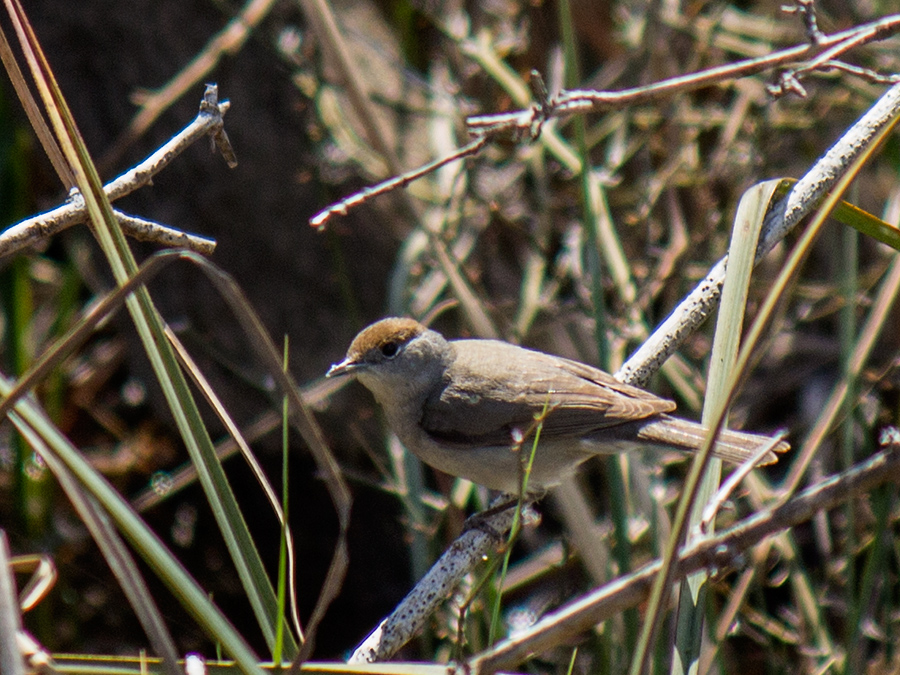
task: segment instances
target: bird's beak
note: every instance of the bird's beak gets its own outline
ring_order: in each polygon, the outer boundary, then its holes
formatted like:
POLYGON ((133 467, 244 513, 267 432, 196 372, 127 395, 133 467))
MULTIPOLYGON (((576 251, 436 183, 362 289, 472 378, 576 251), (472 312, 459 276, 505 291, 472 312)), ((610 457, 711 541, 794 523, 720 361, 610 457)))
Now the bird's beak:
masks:
POLYGON ((329 378, 342 376, 350 374, 355 370, 359 368, 360 364, 349 359, 342 360, 342 362, 332 365, 325 375, 329 378))

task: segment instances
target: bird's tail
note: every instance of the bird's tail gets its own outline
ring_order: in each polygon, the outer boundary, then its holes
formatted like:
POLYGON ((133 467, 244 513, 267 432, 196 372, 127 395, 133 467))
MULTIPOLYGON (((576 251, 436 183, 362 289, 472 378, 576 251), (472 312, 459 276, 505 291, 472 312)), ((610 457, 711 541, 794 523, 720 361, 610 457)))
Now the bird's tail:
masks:
MULTIPOLYGON (((639 438, 689 452, 694 452, 700 449, 708 433, 707 428, 700 424, 666 415, 661 415, 655 419, 642 425, 638 433, 639 438)), ((717 438, 713 451, 713 455, 734 464, 741 464, 758 454, 765 445, 771 445, 773 438, 765 435, 723 429, 717 438)), ((787 451, 790 447, 788 443, 782 440, 775 445, 757 462, 757 467, 777 462, 777 454, 787 451)))

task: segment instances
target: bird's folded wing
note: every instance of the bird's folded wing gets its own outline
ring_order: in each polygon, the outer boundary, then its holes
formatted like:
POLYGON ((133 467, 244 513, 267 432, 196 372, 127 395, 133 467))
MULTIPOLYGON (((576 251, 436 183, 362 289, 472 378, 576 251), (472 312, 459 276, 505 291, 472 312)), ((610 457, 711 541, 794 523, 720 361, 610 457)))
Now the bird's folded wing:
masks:
POLYGON ((513 445, 516 436, 532 431, 545 410, 541 431, 542 437, 548 440, 569 436, 577 437, 620 424, 646 418, 675 409, 675 404, 643 390, 619 382, 604 372, 581 363, 526 350, 499 342, 469 340, 453 365, 453 380, 432 393, 425 403, 421 425, 427 433, 445 443, 475 444, 483 447, 513 445), (483 378, 484 371, 492 374, 489 382, 483 378), (489 358, 490 368, 483 367, 489 358))

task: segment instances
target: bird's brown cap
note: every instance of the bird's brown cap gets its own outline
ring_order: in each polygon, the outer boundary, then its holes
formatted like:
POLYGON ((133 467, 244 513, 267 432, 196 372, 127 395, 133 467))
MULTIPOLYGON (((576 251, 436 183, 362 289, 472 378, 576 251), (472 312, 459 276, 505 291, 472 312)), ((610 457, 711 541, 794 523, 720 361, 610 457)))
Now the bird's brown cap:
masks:
POLYGON ((367 327, 356 336, 348 349, 345 359, 341 362, 332 366, 326 375, 331 377, 350 373, 355 369, 365 365, 373 355, 380 355, 389 358, 396 354, 399 348, 426 331, 425 327, 414 319, 393 317, 381 320, 367 327))

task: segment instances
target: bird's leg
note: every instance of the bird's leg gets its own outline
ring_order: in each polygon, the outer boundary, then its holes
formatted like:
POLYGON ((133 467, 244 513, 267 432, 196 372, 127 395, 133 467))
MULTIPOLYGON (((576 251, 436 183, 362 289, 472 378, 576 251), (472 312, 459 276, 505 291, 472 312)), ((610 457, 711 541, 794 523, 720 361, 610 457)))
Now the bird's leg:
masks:
MULTIPOLYGON (((474 514, 466 519, 462 532, 466 532, 470 530, 478 530, 486 534, 499 543, 503 542, 505 538, 505 533, 498 532, 490 523, 492 517, 517 506, 521 501, 518 497, 509 493, 504 493, 494 500, 488 509, 474 514)), ((523 509, 529 509, 538 500, 527 497, 523 503, 523 509)))

